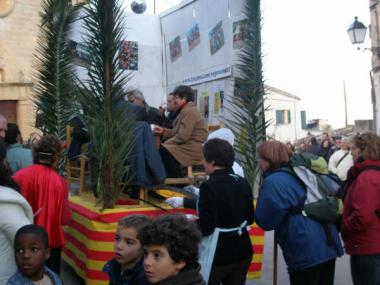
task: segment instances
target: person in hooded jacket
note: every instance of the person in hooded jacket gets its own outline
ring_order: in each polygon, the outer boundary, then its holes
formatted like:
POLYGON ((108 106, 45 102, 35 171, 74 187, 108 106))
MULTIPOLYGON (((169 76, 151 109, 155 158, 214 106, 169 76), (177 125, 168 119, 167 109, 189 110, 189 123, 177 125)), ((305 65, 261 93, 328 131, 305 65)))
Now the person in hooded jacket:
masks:
POLYGON ((342 255, 343 251, 337 229, 334 224, 323 224, 304 215, 302 211, 306 198, 306 191, 300 181, 289 172, 281 171, 281 168, 286 167, 292 154, 291 150, 283 143, 276 141, 266 141, 257 148, 259 160, 259 166, 263 174, 263 184, 259 193, 255 212, 257 224, 266 231, 275 230, 275 238, 281 247, 288 270, 291 285, 305 284, 312 285, 334 285, 335 262, 336 258, 342 255))
POLYGON ((349 170, 344 201, 344 207, 342 229, 342 236, 345 246, 346 253, 350 255, 351 273, 354 285, 365 285, 380 284, 380 178, 380 137, 374 134, 364 134, 355 136, 350 147, 354 162, 354 166, 349 170))

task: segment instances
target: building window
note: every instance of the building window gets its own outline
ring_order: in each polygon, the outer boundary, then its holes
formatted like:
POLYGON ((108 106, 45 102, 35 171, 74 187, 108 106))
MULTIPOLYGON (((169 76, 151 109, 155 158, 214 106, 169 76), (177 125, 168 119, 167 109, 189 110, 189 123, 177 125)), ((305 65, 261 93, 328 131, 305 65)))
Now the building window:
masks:
POLYGON ((290 124, 291 122, 291 115, 290 110, 276 110, 276 125, 286 124, 290 124))

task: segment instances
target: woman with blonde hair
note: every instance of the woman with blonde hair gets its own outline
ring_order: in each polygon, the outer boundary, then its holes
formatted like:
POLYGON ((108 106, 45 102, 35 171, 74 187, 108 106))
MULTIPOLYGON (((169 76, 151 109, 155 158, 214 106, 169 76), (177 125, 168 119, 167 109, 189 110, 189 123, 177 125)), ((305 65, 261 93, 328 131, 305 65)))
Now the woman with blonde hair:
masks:
POLYGON ((348 174, 346 190, 344 201, 344 208, 342 230, 342 237, 345 244, 345 249, 347 254, 351 255, 351 273, 354 285, 365 285, 380 284, 380 137, 374 134, 362 134, 354 137, 351 146, 351 151, 354 161, 354 165, 350 170, 348 174))
POLYGON ((289 167, 289 160, 293 154, 287 145, 277 141, 266 141, 257 148, 259 164, 263 177, 263 182, 257 202, 255 214, 257 224, 266 231, 275 230, 276 239, 282 250, 288 269, 291 285, 305 284, 312 285, 333 285, 334 279, 336 257, 341 256, 343 252, 337 229, 333 224, 322 225, 321 223, 306 216, 302 213, 306 197, 306 189, 299 179, 288 170, 284 169, 289 167))

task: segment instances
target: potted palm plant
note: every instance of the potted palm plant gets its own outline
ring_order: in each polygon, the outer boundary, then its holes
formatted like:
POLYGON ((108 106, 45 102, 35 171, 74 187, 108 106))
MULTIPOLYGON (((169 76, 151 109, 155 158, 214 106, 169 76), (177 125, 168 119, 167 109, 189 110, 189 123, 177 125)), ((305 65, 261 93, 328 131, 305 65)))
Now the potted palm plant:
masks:
POLYGON ((125 21, 120 1, 114 0, 89 0, 87 5, 83 7, 84 13, 83 20, 86 37, 85 42, 89 57, 88 79, 80 82, 80 94, 79 99, 84 112, 83 119, 87 126, 91 138, 92 156, 97 166, 97 193, 103 209, 112 208, 121 191, 120 182, 128 176, 128 169, 125 163, 127 157, 130 153, 133 146, 132 133, 135 125, 134 117, 125 109, 125 87, 129 78, 119 64, 118 58, 122 41, 125 35, 125 21))
POLYGON ((246 18, 246 25, 247 31, 245 39, 241 48, 238 52, 237 75, 235 78, 234 95, 230 101, 231 105, 229 111, 231 114, 231 118, 227 123, 231 128, 235 135, 236 139, 235 149, 241 159, 245 175, 253 189, 257 189, 258 185, 258 167, 256 155, 256 146, 261 142, 265 140, 266 134, 265 130, 269 123, 265 119, 264 99, 265 93, 262 69, 261 34, 261 23, 260 0, 246 0, 244 13, 246 18))

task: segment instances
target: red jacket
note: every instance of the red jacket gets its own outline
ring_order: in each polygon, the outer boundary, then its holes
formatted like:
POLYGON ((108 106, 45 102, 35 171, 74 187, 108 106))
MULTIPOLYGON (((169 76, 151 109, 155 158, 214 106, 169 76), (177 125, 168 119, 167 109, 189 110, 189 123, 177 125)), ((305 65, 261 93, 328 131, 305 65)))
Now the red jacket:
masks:
POLYGON ((49 237, 49 247, 62 247, 64 244, 64 235, 62 225, 67 224, 71 217, 70 216, 68 201, 68 189, 66 181, 52 168, 37 164, 34 164, 15 173, 13 178, 19 185, 21 189, 21 194, 24 196, 31 206, 34 214, 34 223, 44 227, 48 233, 49 237))
POLYGON ((344 207, 342 231, 342 237, 344 241, 347 254, 354 255, 371 255, 380 253, 380 219, 375 212, 380 210, 380 170, 368 169, 368 167, 375 166, 380 168, 380 161, 367 161, 355 164, 350 170, 348 177, 348 181, 353 180, 346 193, 344 201, 344 207))

